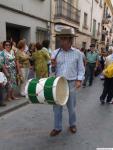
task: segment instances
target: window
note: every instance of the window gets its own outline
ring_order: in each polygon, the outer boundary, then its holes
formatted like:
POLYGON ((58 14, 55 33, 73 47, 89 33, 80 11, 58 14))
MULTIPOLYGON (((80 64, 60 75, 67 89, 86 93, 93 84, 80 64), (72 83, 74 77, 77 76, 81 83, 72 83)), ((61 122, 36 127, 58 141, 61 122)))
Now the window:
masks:
POLYGON ((102 7, 102 0, 100 0, 100 7, 102 7))
POLYGON ((87 27, 87 23, 88 17, 87 13, 84 13, 84 25, 83 23, 84 27, 87 27))
POLYGON ((100 23, 98 23, 98 35, 100 32, 100 23))
POLYGON ((82 42, 82 48, 86 49, 86 42, 82 42))
POLYGON ((94 38, 96 34, 96 21, 97 20, 93 19, 93 34, 94 38))
POLYGON ((39 29, 37 29, 36 36, 36 40, 41 43, 42 43, 42 41, 48 38, 48 31, 39 29))
POLYGON ((102 35, 102 41, 105 41, 105 37, 106 37, 103 33, 102 35))

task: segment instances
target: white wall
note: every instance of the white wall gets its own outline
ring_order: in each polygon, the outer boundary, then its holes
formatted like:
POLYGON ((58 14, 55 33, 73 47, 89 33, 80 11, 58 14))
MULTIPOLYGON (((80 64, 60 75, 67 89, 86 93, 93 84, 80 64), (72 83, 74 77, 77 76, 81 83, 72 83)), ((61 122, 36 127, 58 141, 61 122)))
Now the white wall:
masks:
MULTIPOLYGON (((93 5, 93 9, 92 22, 92 31, 90 32, 93 32, 93 19, 97 20, 96 21, 96 30, 98 30, 98 23, 100 23, 100 25, 101 25, 102 21, 103 17, 103 13, 104 5, 104 0, 103 1, 103 7, 100 7, 99 4, 100 3, 98 3, 94 0, 93 5)), ((100 26, 100 33, 101 31, 101 26, 100 26)))
POLYGON ((91 19, 91 0, 79 0, 78 5, 78 9, 82 10, 81 11, 80 21, 80 25, 79 30, 90 35, 90 31, 91 19), (86 20, 88 20, 87 24, 88 26, 88 30, 84 30, 83 28, 84 18, 84 12, 88 14, 88 19, 86 20))
MULTIPOLYGON (((1 19, 0 21, 0 42, 3 41, 6 39, 6 24, 5 24, 5 21, 1 19)), ((1 15, 0 15, 0 18, 1 18, 1 15)), ((1 13, 0 13, 1 14, 1 13)))
POLYGON ((93 0, 79 0, 78 3, 78 9, 81 10, 80 20, 80 24, 79 28, 80 34, 79 32, 78 36, 76 40, 76 43, 78 47, 79 48, 83 47, 82 46, 82 43, 85 42, 86 42, 86 49, 88 49, 91 42, 91 36, 90 38, 91 34, 90 30, 91 24, 91 1, 93 0), (87 29, 86 29, 83 27, 84 23, 84 13, 87 13, 87 29))
MULTIPOLYGON (((33 42, 37 41, 36 40, 36 29, 37 27, 41 27, 47 29, 47 22, 43 22, 43 21, 32 18, 18 13, 15 13, 11 11, 5 10, 7 9, 0 8, 0 19, 1 17, 0 22, 0 41, 6 40, 6 22, 9 23, 10 23, 23 26, 28 27, 29 27, 31 31, 30 30, 30 34, 28 38, 28 42, 32 41, 33 42)), ((27 37, 27 34, 26 35, 27 37)))
POLYGON ((50 0, 43 0, 45 1, 37 0, 0 0, 0 4, 2 4, 8 6, 12 8, 14 8, 18 10, 21 10, 22 11, 36 16, 39 17, 49 20, 50 20, 50 0))
MULTIPOLYGON (((96 0, 79 0, 78 5, 78 9, 82 10, 81 11, 80 21, 80 25, 79 30, 81 34, 79 34, 79 36, 77 40, 76 40, 79 44, 80 46, 80 42, 82 45, 82 42, 86 42, 87 44, 86 46, 88 49, 91 42, 92 35, 93 29, 93 19, 97 20, 96 21, 96 32, 98 29, 98 23, 100 23, 100 35, 101 33, 101 24, 103 16, 103 11, 104 7, 101 8, 99 5, 100 4, 95 1, 96 0), (87 15, 87 29, 83 28, 84 22, 84 13, 87 13, 88 17, 87 15), (93 1, 93 3, 91 2, 93 1), (92 8, 93 5, 93 9, 92 8), (93 10, 93 12, 91 11, 93 10), (83 32, 83 36, 82 34, 83 32), (88 35, 90 36, 87 36, 88 35)), ((99 40, 101 39, 101 35, 98 36, 99 40)), ((100 0, 99 1, 100 3, 100 0)))

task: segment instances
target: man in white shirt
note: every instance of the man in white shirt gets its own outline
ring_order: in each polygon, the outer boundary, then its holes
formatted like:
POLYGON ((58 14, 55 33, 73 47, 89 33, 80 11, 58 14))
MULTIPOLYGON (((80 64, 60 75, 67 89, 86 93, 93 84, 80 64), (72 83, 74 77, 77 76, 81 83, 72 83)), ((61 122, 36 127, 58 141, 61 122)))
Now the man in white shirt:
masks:
MULTIPOLYGON (((72 133, 76 133, 77 130, 76 125, 76 114, 75 110, 76 102, 76 88, 80 88, 81 86, 82 81, 84 78, 85 68, 84 70, 83 58, 81 52, 77 49, 72 47, 73 37, 74 39, 75 33, 70 29, 62 29, 60 34, 59 35, 61 47, 53 52, 52 57, 52 62, 55 68, 55 72, 56 76, 63 76, 67 79, 69 86, 69 98, 67 104, 67 106, 69 114, 69 131, 72 133), (58 57, 55 57, 56 56, 58 57)), ((54 116, 54 129, 51 131, 50 136, 55 136, 59 134, 62 130, 62 115, 63 107, 59 105, 55 105, 53 106, 54 116)))

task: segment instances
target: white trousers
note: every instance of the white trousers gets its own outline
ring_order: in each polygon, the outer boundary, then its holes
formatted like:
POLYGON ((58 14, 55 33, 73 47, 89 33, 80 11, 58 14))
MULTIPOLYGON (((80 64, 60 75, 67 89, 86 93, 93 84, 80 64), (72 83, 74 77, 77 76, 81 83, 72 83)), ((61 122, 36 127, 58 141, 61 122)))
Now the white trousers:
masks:
POLYGON ((25 86, 28 80, 29 70, 29 68, 21 68, 21 72, 24 79, 23 83, 20 85, 20 94, 23 96, 25 96, 25 86))

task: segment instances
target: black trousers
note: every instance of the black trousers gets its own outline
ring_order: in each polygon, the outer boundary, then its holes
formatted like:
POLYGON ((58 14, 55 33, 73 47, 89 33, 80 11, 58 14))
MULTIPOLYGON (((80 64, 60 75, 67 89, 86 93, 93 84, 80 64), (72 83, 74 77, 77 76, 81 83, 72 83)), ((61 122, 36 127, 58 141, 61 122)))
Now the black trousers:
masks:
POLYGON ((85 77, 84 84, 86 84, 89 79, 89 85, 92 85, 93 81, 94 74, 94 70, 96 65, 96 63, 87 63, 86 68, 85 77))
POLYGON ((106 100, 104 99, 107 98, 106 101, 109 102, 112 100, 113 96, 113 78, 105 78, 104 82, 104 86, 103 91, 100 97, 100 100, 102 101, 106 100))

